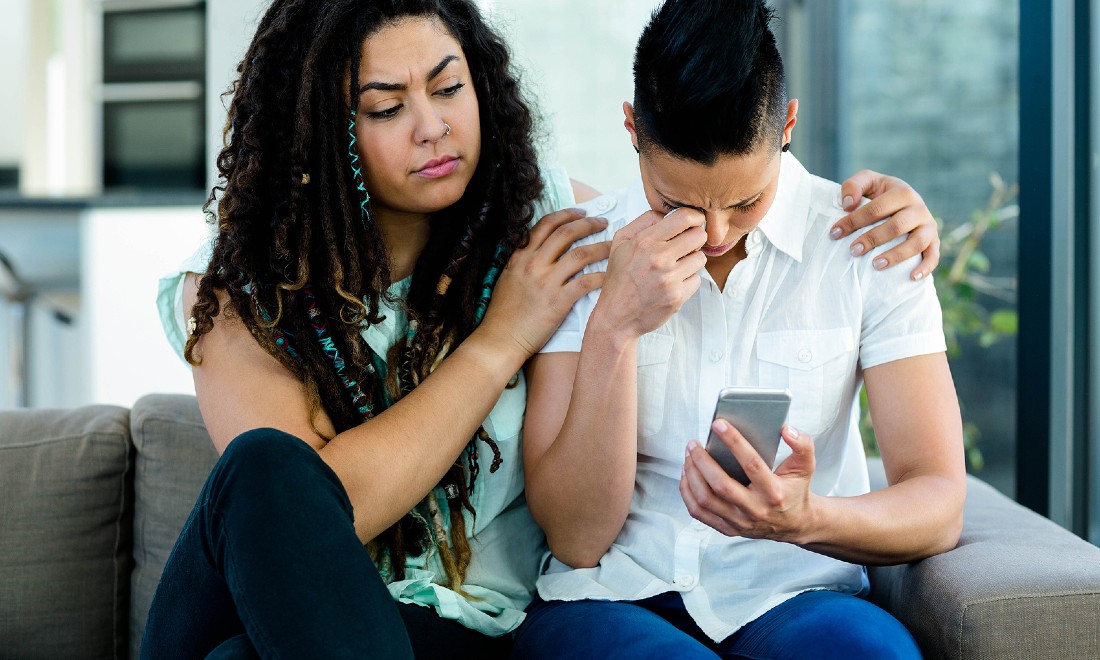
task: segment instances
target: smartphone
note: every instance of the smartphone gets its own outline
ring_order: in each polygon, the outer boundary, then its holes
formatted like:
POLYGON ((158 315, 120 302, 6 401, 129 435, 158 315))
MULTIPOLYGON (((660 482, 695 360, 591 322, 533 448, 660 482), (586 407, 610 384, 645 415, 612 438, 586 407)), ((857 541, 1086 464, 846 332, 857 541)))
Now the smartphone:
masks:
MULTIPOLYGON (((786 420, 792 397, 791 392, 786 389, 746 388, 724 388, 719 395, 713 419, 723 419, 739 430, 749 443, 769 466, 773 466, 780 441, 782 428, 786 420)), ((730 476, 744 485, 748 485, 750 481, 736 458, 717 434, 712 429, 704 448, 730 476)))

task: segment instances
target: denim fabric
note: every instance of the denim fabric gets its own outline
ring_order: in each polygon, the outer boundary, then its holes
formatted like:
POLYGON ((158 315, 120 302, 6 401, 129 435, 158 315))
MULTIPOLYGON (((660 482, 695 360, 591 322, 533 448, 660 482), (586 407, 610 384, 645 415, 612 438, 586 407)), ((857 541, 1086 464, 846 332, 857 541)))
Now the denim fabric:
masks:
POLYGON ((167 563, 151 607, 142 645, 141 658, 241 658, 245 657, 408 658, 431 656, 435 638, 457 638, 475 647, 502 643, 440 618, 430 610, 403 617, 354 531, 352 506, 336 474, 301 440, 271 428, 245 432, 231 443, 211 473, 167 563), (413 623, 409 630, 423 642, 411 645, 405 622, 413 623))
POLYGON ((528 609, 528 617, 518 630, 512 658, 532 659, 602 659, 610 657, 700 659, 729 658, 780 659, 906 659, 922 657, 913 637, 899 622, 883 610, 860 598, 831 591, 810 591, 794 597, 773 608, 717 644, 708 638, 689 616, 678 593, 673 592, 634 602, 585 600, 579 601, 543 601, 537 598, 528 609))

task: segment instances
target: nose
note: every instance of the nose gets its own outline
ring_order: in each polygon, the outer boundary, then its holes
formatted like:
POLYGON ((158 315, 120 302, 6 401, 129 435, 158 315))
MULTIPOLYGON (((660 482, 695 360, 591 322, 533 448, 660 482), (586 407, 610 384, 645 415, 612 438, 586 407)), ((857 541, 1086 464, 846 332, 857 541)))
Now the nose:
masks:
POLYGON ((417 113, 414 140, 418 143, 436 143, 451 132, 451 128, 429 103, 427 106, 417 113))
POLYGON ((709 212, 705 214, 705 229, 707 237, 706 243, 710 246, 715 247, 723 244, 728 233, 728 220, 719 216, 719 214, 709 212))

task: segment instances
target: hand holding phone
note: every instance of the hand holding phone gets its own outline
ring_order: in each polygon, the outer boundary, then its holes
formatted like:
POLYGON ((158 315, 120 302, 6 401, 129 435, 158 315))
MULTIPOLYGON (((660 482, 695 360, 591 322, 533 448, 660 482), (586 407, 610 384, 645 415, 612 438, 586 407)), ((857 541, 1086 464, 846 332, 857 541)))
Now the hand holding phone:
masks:
MULTIPOLYGON (((786 420, 792 396, 788 389, 746 388, 725 388, 720 392, 713 419, 723 419, 739 431, 767 464, 773 468, 780 441, 782 427, 786 420)), ((741 465, 720 437, 712 429, 704 448, 726 472, 730 477, 747 486, 750 482, 741 465)))

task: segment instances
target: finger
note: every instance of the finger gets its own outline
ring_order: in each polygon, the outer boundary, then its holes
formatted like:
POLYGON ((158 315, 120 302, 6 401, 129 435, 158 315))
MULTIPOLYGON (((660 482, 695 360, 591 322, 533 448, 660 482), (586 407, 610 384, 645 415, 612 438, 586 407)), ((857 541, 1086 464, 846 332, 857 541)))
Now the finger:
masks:
POLYGON ((899 179, 892 177, 864 168, 841 184, 841 206, 846 210, 851 211, 858 204, 861 197, 866 197, 872 199, 876 198, 898 184, 907 185, 899 179))
POLYGON ((538 248, 540 255, 551 261, 557 261, 578 241, 601 231, 607 227, 607 219, 600 217, 586 217, 580 219, 576 219, 558 226, 545 240, 538 248))
POLYGON ((883 270, 911 258, 927 249, 935 235, 926 230, 918 230, 910 234, 906 240, 891 249, 876 256, 872 266, 878 270, 883 270))
POLYGON ((930 225, 934 228, 931 234, 925 232, 918 235, 918 242, 912 244, 905 250, 891 257, 887 265, 879 266, 876 258, 876 267, 885 268, 924 250, 933 237, 938 237, 938 233, 935 229, 935 219, 929 214, 910 208, 906 208, 891 216, 879 225, 865 233, 850 246, 850 252, 855 256, 860 256, 901 236, 908 234, 919 227, 930 225))
POLYGON ((667 241, 695 227, 702 228, 705 224, 705 217, 698 209, 684 208, 678 208, 670 212, 646 232, 650 236, 656 240, 667 241))
POLYGON ((529 244, 538 247, 560 226, 586 216, 586 212, 582 209, 574 208, 568 208, 551 213, 544 216, 535 224, 531 231, 530 240, 529 244))
POLYGON ((601 241, 596 243, 574 247, 567 251, 558 261, 558 266, 565 276, 562 281, 571 277, 588 266, 608 258, 611 250, 611 241, 601 241))
POLYGON ((662 216, 655 211, 647 211, 617 231, 615 235, 616 240, 621 241, 632 239, 644 230, 649 228, 661 221, 662 216))
POLYGON ((562 289, 565 299, 569 302, 570 306, 587 294, 602 287, 606 276, 606 272, 597 272, 579 275, 566 283, 562 289))
POLYGON ((688 255, 698 252, 701 247, 706 243, 707 237, 706 233, 701 227, 693 226, 666 241, 667 249, 668 254, 678 260, 688 255))
POLYGON ((769 494, 778 487, 771 470, 771 466, 767 463, 744 437, 738 429, 724 420, 718 419, 712 424, 712 428, 734 455, 754 487, 766 490, 769 494))
POLYGON ((727 536, 739 536, 739 532, 720 517, 708 511, 701 507, 691 491, 687 482, 686 469, 680 481, 679 489, 686 507, 692 517, 727 536))
POLYGON ((706 256, 699 252, 696 252, 683 258, 678 261, 676 266, 670 273, 670 277, 675 281, 682 281, 685 286, 685 290, 691 288, 688 297, 693 294, 698 288, 700 282, 696 282, 692 287, 688 284, 694 279, 698 280, 701 272, 705 267, 706 263, 706 256))
POLYGON ((940 260, 940 240, 938 234, 929 246, 922 254, 922 262, 910 274, 911 279, 915 281, 920 281, 935 271, 939 264, 940 260))
MULTIPOLYGON (((691 442, 689 446, 691 460, 714 493, 724 502, 743 509, 749 509, 751 504, 751 495, 746 487, 729 476, 721 466, 696 442, 691 442)), ((735 453, 736 457, 751 480, 756 481, 757 476, 750 472, 750 467, 735 453)), ((760 464, 764 463, 746 441, 744 444, 760 464)), ((731 425, 725 422, 725 428, 732 429, 731 425)), ((752 460, 743 452, 747 462, 752 460)), ((770 472, 769 468, 764 470, 770 472)))

